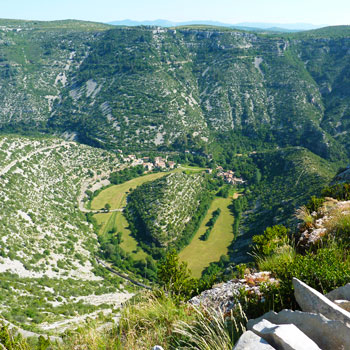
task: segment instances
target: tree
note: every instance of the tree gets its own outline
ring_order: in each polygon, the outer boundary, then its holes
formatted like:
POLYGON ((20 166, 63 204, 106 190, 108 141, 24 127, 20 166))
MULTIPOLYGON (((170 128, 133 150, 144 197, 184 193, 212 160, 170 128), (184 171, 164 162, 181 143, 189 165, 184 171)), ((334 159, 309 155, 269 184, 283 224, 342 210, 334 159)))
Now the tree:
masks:
POLYGON ((254 182, 257 184, 259 184, 261 180, 262 176, 260 171, 258 167, 255 172, 254 182))
POLYGON ((190 272, 187 267, 187 263, 183 262, 179 263, 179 258, 177 252, 174 250, 170 250, 167 254, 159 263, 158 268, 158 280, 160 285, 164 290, 172 295, 178 301, 182 300, 186 300, 190 298, 196 290, 198 286, 198 281, 190 276, 190 272))
POLYGON ((111 205, 108 203, 106 203, 104 207, 104 210, 107 212, 109 212, 111 208, 111 205))

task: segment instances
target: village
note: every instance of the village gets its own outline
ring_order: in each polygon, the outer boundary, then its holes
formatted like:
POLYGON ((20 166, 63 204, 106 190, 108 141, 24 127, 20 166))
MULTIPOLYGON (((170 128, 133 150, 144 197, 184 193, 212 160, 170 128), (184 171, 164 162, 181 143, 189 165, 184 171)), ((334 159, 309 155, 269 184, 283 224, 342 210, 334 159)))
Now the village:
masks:
MULTIPOLYGON (((169 161, 166 156, 166 158, 159 156, 155 157, 151 161, 151 157, 147 157, 137 158, 137 156, 133 154, 128 155, 123 157, 121 150, 120 152, 123 160, 128 163, 133 166, 143 165, 146 171, 151 171, 155 169, 162 170, 170 170, 175 168, 180 165, 173 161, 169 161)), ((247 182, 239 177, 235 176, 235 172, 231 170, 225 171, 222 166, 217 166, 215 170, 216 170, 216 176, 223 179, 226 183, 234 185, 242 185, 247 182)), ((209 168, 206 171, 207 173, 212 174, 214 170, 209 168)))
POLYGON ((221 166, 219 166, 216 168, 217 172, 217 177, 219 177, 223 179, 226 183, 234 185, 243 184, 246 182, 241 178, 234 176, 235 172, 231 170, 225 171, 224 170, 221 166))
POLYGON ((133 166, 143 165, 146 171, 151 171, 155 169, 161 170, 174 169, 176 165, 177 164, 173 161, 169 161, 168 162, 167 157, 165 158, 158 156, 153 159, 155 160, 152 160, 148 157, 137 158, 136 155, 131 154, 127 156, 126 157, 122 156, 123 160, 133 166))

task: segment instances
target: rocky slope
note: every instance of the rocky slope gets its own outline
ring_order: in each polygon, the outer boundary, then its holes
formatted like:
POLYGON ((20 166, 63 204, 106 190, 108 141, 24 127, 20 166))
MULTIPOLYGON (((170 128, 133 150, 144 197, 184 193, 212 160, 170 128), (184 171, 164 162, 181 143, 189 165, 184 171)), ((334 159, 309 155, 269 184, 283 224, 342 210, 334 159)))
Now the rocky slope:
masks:
POLYGON ((252 349, 293 349, 297 350, 320 349, 328 350, 335 349, 347 349, 350 345, 350 338, 349 333, 350 327, 350 313, 342 306, 348 304, 350 296, 349 291, 349 284, 333 291, 324 296, 298 279, 293 279, 296 299, 301 307, 302 311, 283 310, 278 313, 271 311, 257 319, 249 320, 247 327, 248 331, 243 334, 234 348, 235 350, 252 349), (344 300, 335 300, 335 297, 339 297, 344 300))
POLYGON ((86 315, 102 310, 110 311, 132 296, 124 290, 117 278, 105 279, 101 273, 97 271, 94 257, 98 244, 92 227, 78 208, 78 199, 82 183, 93 176, 95 172, 108 172, 119 167, 120 161, 116 156, 104 151, 55 138, 43 139, 6 136, 0 138, 0 299, 0 313, 6 319, 17 324, 36 326, 43 330, 52 330, 70 323, 70 316, 79 316, 81 321, 86 315), (64 319, 64 323, 54 323, 64 319))
POLYGON ((348 134, 347 83, 349 67, 348 57, 350 34, 348 27, 337 27, 303 33, 271 35, 210 27, 182 27, 174 29, 162 29, 155 27, 114 28, 98 24, 74 21, 51 22, 27 22, 2 20, 0 27, 1 40, 0 53, 0 76, 2 88, 1 98, 0 125, 7 130, 27 130, 39 125, 47 132, 75 133, 79 140, 104 147, 155 148, 166 147, 190 135, 199 142, 209 142, 219 134, 234 131, 282 146, 289 145, 302 145, 323 157, 337 159, 347 154, 348 134))

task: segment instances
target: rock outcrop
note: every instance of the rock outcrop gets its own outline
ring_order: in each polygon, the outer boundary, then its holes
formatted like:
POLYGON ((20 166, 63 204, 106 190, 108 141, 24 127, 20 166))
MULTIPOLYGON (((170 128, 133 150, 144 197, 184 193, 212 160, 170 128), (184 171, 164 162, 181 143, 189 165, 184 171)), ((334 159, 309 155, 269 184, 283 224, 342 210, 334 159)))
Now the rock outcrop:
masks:
POLYGON ((250 329, 257 323, 264 319, 276 324, 293 324, 301 330, 306 335, 316 343, 322 350, 346 349, 350 349, 349 327, 348 327, 339 321, 330 320, 324 316, 320 314, 288 310, 283 310, 278 313, 271 311, 256 319, 249 320, 246 328, 250 329))
POLYGON ((283 310, 278 313, 271 311, 259 318, 248 321, 247 327, 248 331, 243 334, 233 350, 248 349, 253 348, 257 350, 266 349, 266 344, 260 341, 259 337, 263 339, 274 349, 280 350, 289 349, 301 350, 306 349, 341 350, 350 349, 350 313, 345 310, 350 301, 350 284, 335 290, 325 296, 294 277, 293 282, 295 292, 295 296, 302 311, 283 310), (253 332, 259 338, 254 338, 251 334, 253 332), (246 347, 242 346, 247 343, 246 347), (345 305, 344 309, 341 305, 345 305))
POLYGON ((297 218, 304 220, 306 215, 310 221, 306 224, 305 222, 299 224, 299 237, 297 245, 300 249, 309 249, 310 247, 320 243, 324 237, 327 237, 336 235, 336 230, 332 230, 332 220, 336 217, 344 215, 345 216, 350 213, 350 201, 340 201, 326 196, 326 200, 318 210, 311 213, 310 214, 306 208, 300 208, 297 212, 297 218))
POLYGON ((350 327, 350 313, 340 307, 319 292, 310 287, 301 281, 293 277, 294 294, 297 301, 302 310, 306 312, 312 312, 319 313, 325 316, 330 319, 339 321, 343 322, 350 327))
POLYGON ((276 279, 272 278, 270 272, 266 272, 262 272, 254 273, 245 275, 243 279, 236 279, 216 285, 211 289, 203 292, 199 295, 191 299, 190 303, 194 305, 201 305, 207 308, 214 309, 219 309, 223 314, 227 314, 230 310, 234 308, 237 299, 242 291, 244 291, 248 294, 257 296, 263 298, 260 288, 261 283, 267 283, 274 284, 279 282, 276 279))

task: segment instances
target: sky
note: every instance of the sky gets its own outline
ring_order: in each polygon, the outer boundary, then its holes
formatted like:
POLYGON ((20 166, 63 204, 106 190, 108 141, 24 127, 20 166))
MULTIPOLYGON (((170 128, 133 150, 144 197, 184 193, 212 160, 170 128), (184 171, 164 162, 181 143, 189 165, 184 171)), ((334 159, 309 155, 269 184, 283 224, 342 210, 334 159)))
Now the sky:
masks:
POLYGON ((350 0, 344 0, 0 0, 0 18, 44 20, 75 19, 103 22, 108 22, 116 20, 130 19, 139 21, 146 20, 165 19, 177 22, 195 20, 210 20, 233 24, 243 22, 294 23, 311 23, 316 25, 325 24, 331 25, 350 24, 350 0))

